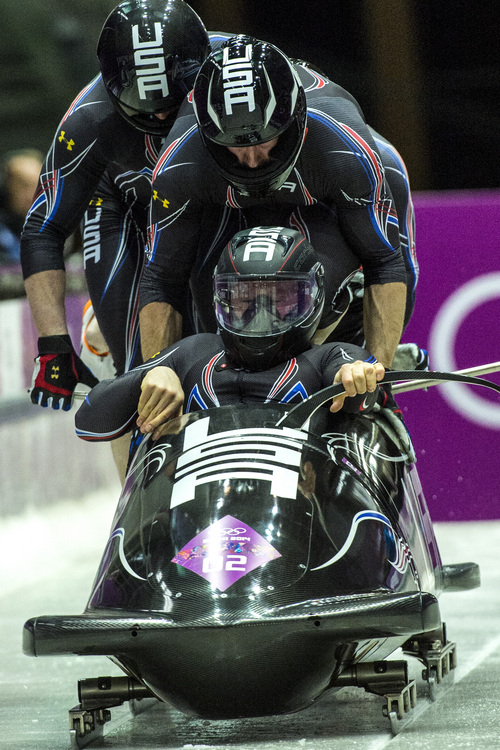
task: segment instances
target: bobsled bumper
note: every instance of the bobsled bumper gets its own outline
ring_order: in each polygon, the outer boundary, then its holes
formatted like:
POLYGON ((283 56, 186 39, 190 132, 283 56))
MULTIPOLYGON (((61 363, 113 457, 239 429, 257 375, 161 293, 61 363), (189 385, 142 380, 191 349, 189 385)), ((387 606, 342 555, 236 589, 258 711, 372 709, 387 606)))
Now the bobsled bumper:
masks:
POLYGON ((147 615, 120 611, 120 615, 97 610, 80 615, 42 616, 30 619, 25 623, 23 633, 23 652, 30 656, 63 655, 125 655, 157 648, 159 644, 173 650, 184 648, 186 642, 201 637, 216 640, 225 633, 243 628, 261 631, 265 640, 293 638, 301 634, 339 642, 401 637, 402 641, 413 635, 437 629, 441 624, 438 601, 434 595, 423 592, 406 593, 380 593, 330 598, 305 602, 244 620, 232 618, 227 622, 178 623, 158 613, 147 615))

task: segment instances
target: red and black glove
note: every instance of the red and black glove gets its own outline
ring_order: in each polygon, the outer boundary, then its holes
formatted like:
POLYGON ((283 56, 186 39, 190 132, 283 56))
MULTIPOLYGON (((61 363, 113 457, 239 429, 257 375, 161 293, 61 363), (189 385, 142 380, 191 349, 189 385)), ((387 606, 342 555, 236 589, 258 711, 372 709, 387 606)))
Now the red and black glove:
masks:
POLYGON ((38 338, 38 356, 35 360, 35 365, 30 393, 32 403, 47 407, 51 407, 56 410, 61 409, 67 412, 71 407, 72 395, 77 383, 81 382, 89 387, 94 387, 99 381, 77 355, 73 347, 70 336, 66 334, 42 337, 38 338))
MULTIPOLYGON (((395 400, 392 391, 392 385, 389 383, 384 383, 378 388, 379 394, 377 401, 381 407, 388 409, 399 419, 404 422, 403 413, 395 400)), ((389 372, 388 368, 386 371, 389 372)))

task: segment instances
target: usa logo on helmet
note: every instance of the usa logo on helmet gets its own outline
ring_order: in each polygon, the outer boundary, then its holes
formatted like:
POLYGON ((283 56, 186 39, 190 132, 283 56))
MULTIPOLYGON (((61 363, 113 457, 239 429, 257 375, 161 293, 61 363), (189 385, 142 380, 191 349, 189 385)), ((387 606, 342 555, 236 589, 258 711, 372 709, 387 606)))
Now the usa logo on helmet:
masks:
POLYGON ((139 39, 139 28, 137 24, 132 27, 132 37, 134 52, 134 63, 137 70, 137 83, 140 99, 146 99, 148 91, 155 91, 160 90, 163 97, 167 97, 169 93, 167 78, 165 71, 165 61, 163 53, 161 24, 157 21, 154 25, 155 29, 155 37, 152 41, 142 42, 139 39))
POLYGON ((229 58, 229 53, 230 49, 227 47, 223 49, 223 76, 224 102, 226 114, 231 115, 233 112, 233 104, 241 104, 246 103, 251 113, 255 108, 254 85, 252 65, 251 61, 252 55, 252 44, 247 44, 243 55, 239 57, 229 58))

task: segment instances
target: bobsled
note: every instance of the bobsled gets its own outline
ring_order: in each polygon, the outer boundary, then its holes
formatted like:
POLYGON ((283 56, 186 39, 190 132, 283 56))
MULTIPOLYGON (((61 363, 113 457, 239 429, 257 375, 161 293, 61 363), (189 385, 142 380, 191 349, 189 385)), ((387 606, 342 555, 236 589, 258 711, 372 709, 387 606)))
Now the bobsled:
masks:
POLYGON ((444 679, 450 680, 456 664, 456 645, 448 640, 438 601, 443 590, 463 590, 479 585, 479 569, 474 563, 443 565, 417 472, 411 440, 402 422, 385 408, 355 417, 332 413, 313 398, 295 407, 268 403, 222 407, 191 413, 169 422, 159 440, 144 439, 132 461, 86 608, 81 615, 35 617, 24 624, 23 647, 26 655, 106 655, 125 672, 123 677, 100 677, 79 681, 79 704, 69 712, 73 745, 81 748, 100 732, 111 707, 130 701, 136 708, 140 699, 155 698, 198 718, 225 719, 281 714, 305 709, 328 690, 355 685, 379 696, 393 732, 399 731, 416 703, 416 683, 409 678, 408 657, 419 659, 431 699, 444 679))

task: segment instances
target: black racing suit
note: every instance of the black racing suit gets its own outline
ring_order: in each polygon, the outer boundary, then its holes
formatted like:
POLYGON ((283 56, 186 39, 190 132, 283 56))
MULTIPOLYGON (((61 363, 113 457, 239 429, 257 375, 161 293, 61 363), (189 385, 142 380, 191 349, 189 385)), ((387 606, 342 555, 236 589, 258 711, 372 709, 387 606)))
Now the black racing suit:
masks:
POLYGON ((407 286, 406 324, 411 316, 418 273, 414 244, 413 208, 405 165, 393 146, 367 126, 358 104, 349 93, 303 64, 295 64, 306 93, 308 114, 306 139, 294 169, 281 189, 259 199, 243 196, 229 186, 217 171, 200 137, 190 98, 184 102, 154 172, 148 261, 141 284, 141 308, 152 302, 167 302, 181 313, 184 295, 189 282, 204 330, 215 330, 212 303, 212 272, 222 249, 235 232, 247 227, 262 225, 291 227, 299 230, 309 239, 325 267, 326 303, 320 328, 328 326, 334 317, 331 302, 342 285, 362 266, 365 286, 391 282, 404 282, 407 286))
MULTIPOLYGON (((141 362, 138 319, 138 289, 144 261, 152 172, 160 153, 163 138, 143 134, 126 121, 114 108, 99 74, 79 93, 60 123, 42 169, 38 189, 26 221, 21 244, 21 256, 24 278, 42 271, 64 269, 63 251, 65 239, 82 224, 85 273, 91 300, 102 333, 110 349, 117 372, 121 373, 141 362)), ((211 48, 216 49, 229 34, 210 33, 211 48)))
MULTIPOLYGON (((300 403, 312 394, 333 383, 335 375, 343 364, 357 360, 375 362, 374 358, 363 349, 351 344, 335 343, 315 346, 284 363, 263 371, 253 372, 234 366, 226 355, 222 340, 218 334, 203 333, 185 338, 168 348, 138 367, 113 380, 104 380, 92 389, 75 416, 76 432, 80 438, 90 441, 103 441, 112 440, 134 429, 142 381, 147 372, 157 366, 170 367, 178 375, 185 393, 184 413, 233 404, 274 402, 295 404, 300 403)), ((377 388, 375 392, 346 399, 344 409, 356 413, 370 410, 378 398, 377 388)), ((137 434, 132 440, 132 445, 137 448, 137 434)))

